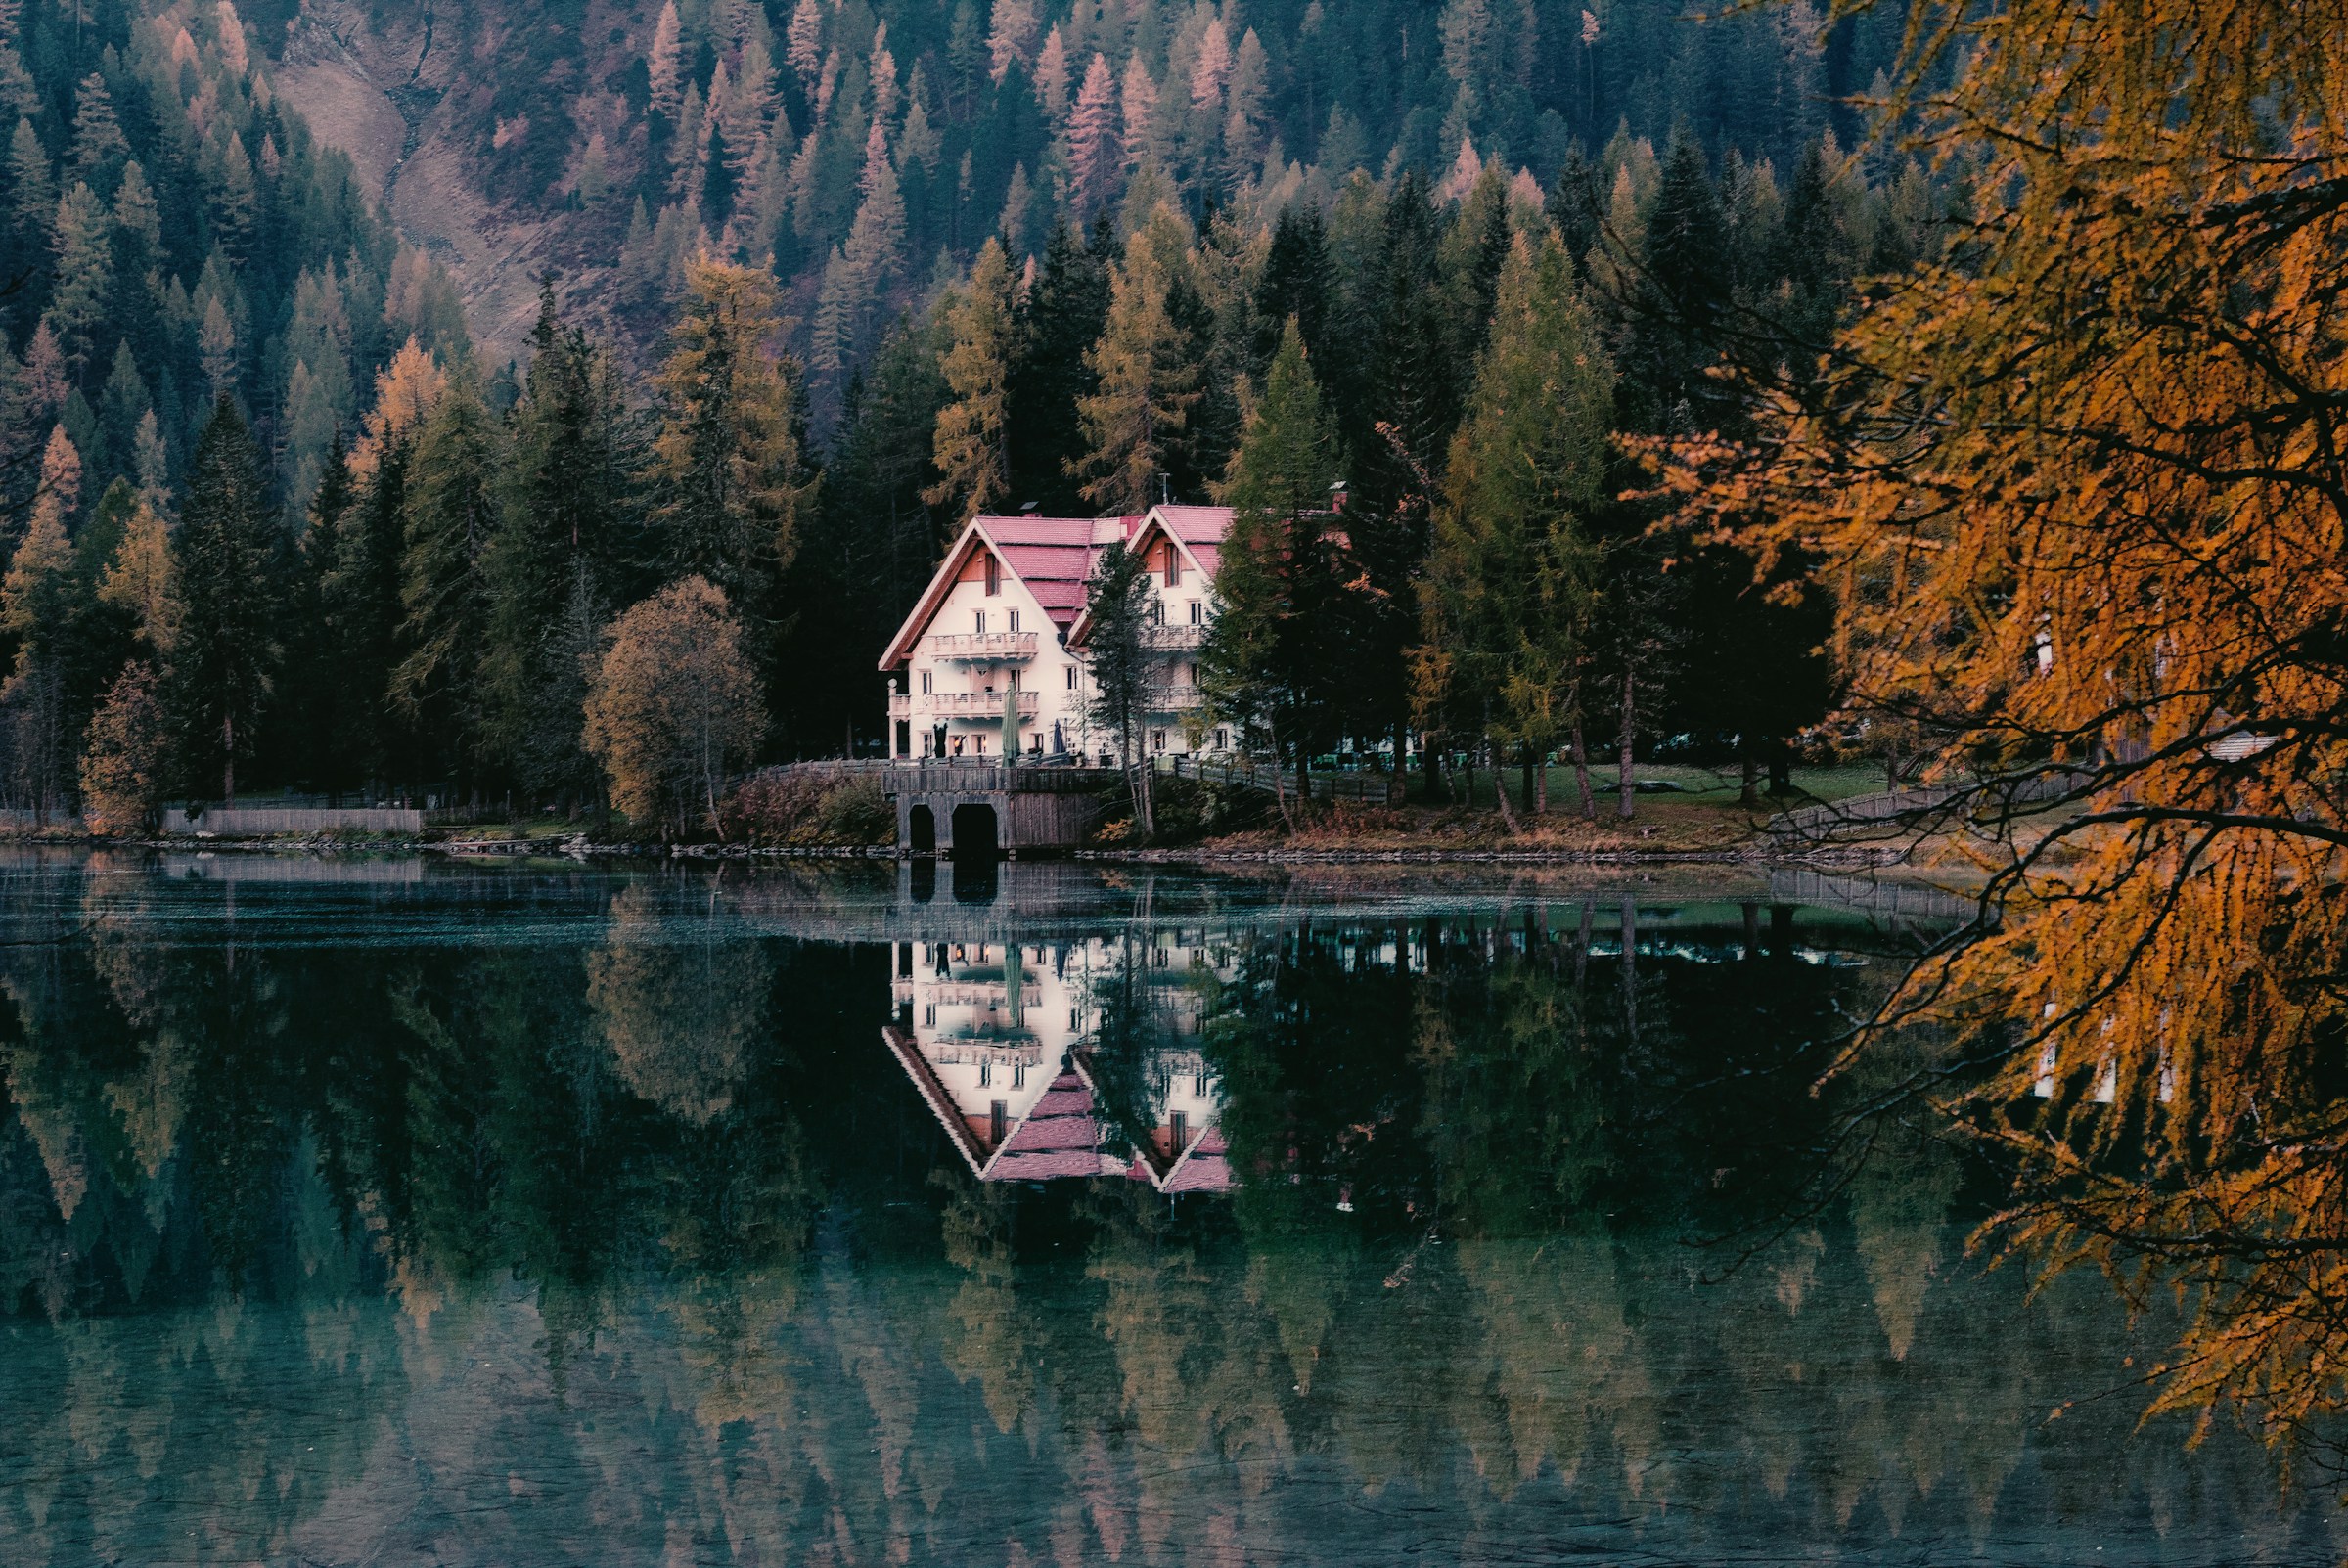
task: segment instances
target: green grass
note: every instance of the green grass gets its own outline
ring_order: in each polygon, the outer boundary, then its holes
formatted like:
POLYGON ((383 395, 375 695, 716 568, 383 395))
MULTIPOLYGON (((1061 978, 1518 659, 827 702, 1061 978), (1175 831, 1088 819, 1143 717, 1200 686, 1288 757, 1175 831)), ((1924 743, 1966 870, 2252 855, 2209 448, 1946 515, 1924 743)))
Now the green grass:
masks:
MULTIPOLYGON (((1639 765, 1634 771, 1636 779, 1668 781, 1682 785, 1679 793, 1640 794, 1637 807, 1641 814, 1675 806, 1735 807, 1741 786, 1735 767, 1717 770, 1682 765, 1639 765)), ((1790 775, 1796 793, 1780 801, 1764 795, 1765 810, 1784 810, 1819 801, 1840 800, 1880 791, 1884 787, 1882 770, 1871 764, 1829 768, 1795 767, 1790 775)), ((1576 798, 1572 768, 1553 765, 1549 770, 1548 787, 1551 810, 1570 809, 1576 798)), ((1610 757, 1603 766, 1592 766, 1592 785, 1604 809, 1612 809, 1615 771, 1610 757)), ((1488 809, 1495 805, 1493 773, 1481 767, 1474 774, 1471 805, 1488 809)), ((1512 805, 1520 805, 1521 769, 1506 769, 1512 805)), ((1413 801, 1421 801, 1422 777, 1414 770, 1411 784, 1413 801)), ((1447 805, 1450 797, 1440 789, 1423 803, 1447 805)))

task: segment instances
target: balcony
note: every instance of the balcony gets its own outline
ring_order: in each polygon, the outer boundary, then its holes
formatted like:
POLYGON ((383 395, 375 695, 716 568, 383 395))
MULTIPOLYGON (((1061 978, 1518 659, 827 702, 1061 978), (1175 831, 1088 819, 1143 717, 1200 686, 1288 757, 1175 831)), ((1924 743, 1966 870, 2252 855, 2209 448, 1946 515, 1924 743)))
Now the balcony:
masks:
POLYGON ((1038 634, 1031 631, 966 634, 934 634, 926 639, 926 648, 932 657, 952 660, 1016 660, 1033 658, 1038 647, 1038 634))
POLYGON ((1144 627, 1141 640, 1144 647, 1155 650, 1183 650, 1199 649, 1203 644, 1207 629, 1204 625, 1177 624, 1153 624, 1144 627))
POLYGON ((1149 693, 1149 709, 1152 712, 1174 713, 1186 711, 1202 706, 1203 698, 1200 689, 1191 684, 1151 686, 1149 693))
POLYGON ((913 715, 915 698, 909 694, 892 692, 888 698, 888 714, 891 719, 908 719, 913 715))
MULTIPOLYGON (((999 719, 1004 711, 1006 693, 933 693, 921 698, 927 713, 940 718, 999 719)), ((1022 691, 1016 694, 1018 717, 1033 718, 1038 711, 1038 694, 1032 691, 1022 691)))

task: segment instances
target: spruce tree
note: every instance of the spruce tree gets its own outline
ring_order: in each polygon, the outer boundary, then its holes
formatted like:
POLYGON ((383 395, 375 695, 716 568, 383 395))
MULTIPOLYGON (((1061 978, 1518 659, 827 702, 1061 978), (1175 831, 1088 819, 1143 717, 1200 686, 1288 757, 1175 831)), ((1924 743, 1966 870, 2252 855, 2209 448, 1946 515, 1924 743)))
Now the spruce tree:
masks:
POLYGON ((222 395, 200 434, 189 471, 186 504, 175 543, 174 576, 183 613, 171 652, 170 686, 188 746, 184 758, 190 783, 216 767, 223 801, 234 804, 237 760, 253 749, 279 663, 278 559, 263 489, 261 457, 234 398, 222 395))
POLYGON ((576 698, 580 688, 571 624, 575 610, 592 622, 642 581, 634 531, 634 425, 610 352, 579 330, 560 323, 548 284, 543 290, 527 381, 510 421, 512 438, 502 478, 498 520, 481 564, 489 605, 481 677, 482 722, 491 752, 531 791, 581 790, 591 780, 577 736, 576 698))
MULTIPOLYGON (((1586 522, 1603 500, 1612 410, 1613 372, 1602 346, 1597 323, 1578 293, 1564 245, 1554 231, 1513 244, 1498 283, 1494 322, 1463 426, 1453 444, 1421 599, 1424 640, 1414 654, 1418 716, 1431 728, 1456 728, 1519 753, 1530 773, 1569 735, 1581 759, 1579 702, 1590 656, 1587 640, 1599 560, 1586 522)), ((1537 812, 1545 803, 1538 780, 1525 804, 1537 812)))
POLYGON ((1292 759, 1302 796, 1311 755, 1338 738, 1346 687, 1355 675, 1360 599, 1328 496, 1338 445, 1294 322, 1289 323, 1229 471, 1224 495, 1234 514, 1215 586, 1218 608, 1200 658, 1200 681, 1211 708, 1278 756, 1292 759))
POLYGON ((488 596, 480 569, 497 519, 496 474, 500 459, 498 432, 475 387, 461 380, 441 397, 419 433, 409 473, 399 567, 401 619, 388 695, 395 709, 413 728, 429 777, 453 779, 462 794, 477 782, 480 665, 486 642, 488 596))
POLYGON ((1084 450, 1076 402, 1093 391, 1097 381, 1085 358, 1106 326, 1109 296, 1108 268, 1115 251, 1114 235, 1105 220, 1092 230, 1089 241, 1063 224, 1054 229, 1035 282, 1020 304, 1016 349, 1007 389, 1007 439, 1011 464, 1010 501, 1015 507, 1033 500, 1047 515, 1071 515, 1083 509, 1078 483, 1070 471, 1084 450))

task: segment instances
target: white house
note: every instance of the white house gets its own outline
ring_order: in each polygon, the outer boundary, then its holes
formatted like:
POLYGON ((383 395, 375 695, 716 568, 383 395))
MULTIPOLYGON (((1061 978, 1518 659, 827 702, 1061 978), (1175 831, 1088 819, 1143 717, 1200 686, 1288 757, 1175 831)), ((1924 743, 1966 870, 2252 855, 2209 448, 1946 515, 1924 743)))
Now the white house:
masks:
POLYGON ((1168 656, 1168 676, 1151 713, 1147 745, 1153 753, 1229 749, 1230 734, 1203 733, 1196 748, 1183 721, 1198 706, 1197 655, 1213 613, 1212 588, 1231 509, 1167 505, 1138 515, 1073 519, 1027 515, 976 516, 964 528, 878 664, 889 681, 890 755, 895 758, 1000 756, 1007 704, 1016 703, 1022 750, 1030 759, 1113 758, 1114 738, 1090 733, 1084 721, 1086 593, 1102 551, 1119 541, 1143 554, 1150 566, 1157 636, 1168 656))

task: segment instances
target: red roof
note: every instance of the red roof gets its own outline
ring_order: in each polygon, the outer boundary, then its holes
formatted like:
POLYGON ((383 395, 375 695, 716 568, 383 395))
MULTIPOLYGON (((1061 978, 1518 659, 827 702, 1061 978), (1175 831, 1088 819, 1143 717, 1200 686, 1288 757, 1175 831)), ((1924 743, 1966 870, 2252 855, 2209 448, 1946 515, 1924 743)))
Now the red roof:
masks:
POLYGON ((946 554, 919 601, 880 659, 879 668, 887 672, 905 662, 974 550, 991 549, 1063 633, 1075 632, 1087 600, 1087 588, 1101 550, 1114 542, 1137 543, 1154 520, 1176 539, 1211 581, 1219 563, 1219 546, 1230 526, 1232 512, 1227 507, 1160 506, 1144 515, 1090 518, 986 515, 972 519, 946 554))

